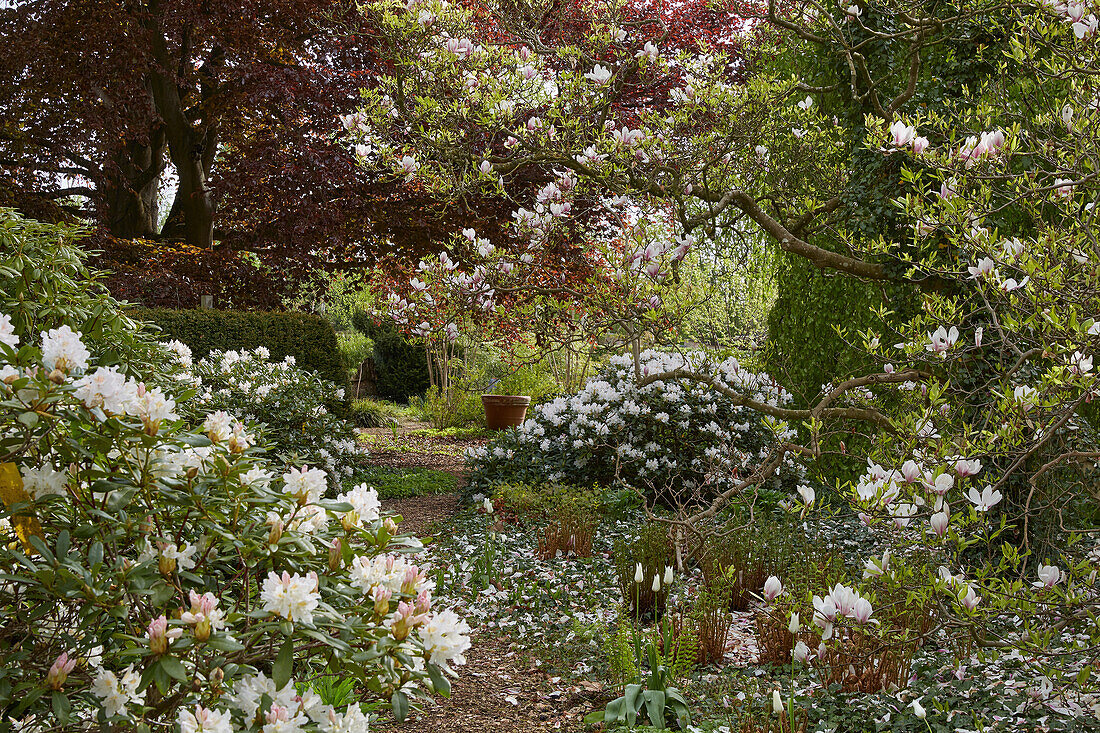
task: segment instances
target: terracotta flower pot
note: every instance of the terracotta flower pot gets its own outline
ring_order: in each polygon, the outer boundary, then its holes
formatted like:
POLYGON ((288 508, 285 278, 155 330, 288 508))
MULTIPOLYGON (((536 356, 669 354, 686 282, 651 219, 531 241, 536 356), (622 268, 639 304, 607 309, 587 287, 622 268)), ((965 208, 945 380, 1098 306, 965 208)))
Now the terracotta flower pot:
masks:
POLYGON ((489 429, 498 430, 522 425, 531 398, 526 396, 504 395, 481 395, 486 418, 486 424, 489 429))

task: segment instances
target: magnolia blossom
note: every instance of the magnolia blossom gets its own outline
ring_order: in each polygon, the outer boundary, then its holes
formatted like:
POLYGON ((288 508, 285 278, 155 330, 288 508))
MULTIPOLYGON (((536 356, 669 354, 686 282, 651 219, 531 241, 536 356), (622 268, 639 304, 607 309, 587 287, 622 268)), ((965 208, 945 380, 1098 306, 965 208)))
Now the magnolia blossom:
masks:
POLYGON ((804 111, 807 111, 813 106, 814 102, 813 98, 811 96, 807 96, 806 98, 801 101, 797 103, 797 106, 804 111))
POLYGON ((1069 361, 1069 368, 1071 373, 1079 375, 1085 374, 1092 370, 1093 366, 1093 356, 1085 356, 1081 351, 1075 351, 1069 361))
POLYGON ((958 599, 961 605, 972 611, 977 608, 981 600, 981 596, 976 595, 972 587, 966 585, 964 589, 958 595, 958 599))
POLYGON ((898 148, 907 146, 911 144, 916 136, 916 131, 915 127, 907 125, 899 119, 890 126, 889 131, 891 135, 893 145, 898 148))
POLYGON ((318 577, 315 571, 303 576, 296 573, 292 576, 285 570, 281 576, 272 571, 263 582, 260 598, 265 612, 283 617, 293 622, 303 622, 312 626, 313 620, 313 613, 319 604, 320 598, 318 577))
POLYGON ((792 657, 795 662, 804 663, 806 662, 810 654, 809 647, 802 641, 799 639, 792 650, 792 657))
POLYGON ((654 61, 658 58, 659 52, 658 47, 651 42, 646 41, 642 49, 635 54, 636 58, 644 59, 648 61, 654 61))
POLYGON ((976 509, 983 512, 988 511, 994 506, 1002 500, 1003 496, 1001 492, 987 485, 979 494, 977 488, 971 487, 967 495, 968 500, 975 505, 976 509))
POLYGON ((976 279, 980 277, 986 277, 992 275, 995 271, 995 264, 992 258, 984 257, 978 261, 976 265, 967 267, 970 274, 970 279, 976 279))
POLYGON ((943 355, 952 346, 956 343, 959 337, 959 332, 956 326, 952 326, 949 331, 941 325, 936 331, 928 334, 929 339, 929 343, 925 345, 926 350, 943 355))
POLYGON ((1046 565, 1040 564, 1037 572, 1039 580, 1033 583, 1034 587, 1047 588, 1052 588, 1059 583, 1062 577, 1062 573, 1059 567, 1055 565, 1046 565))
POLYGON ((600 85, 606 85, 612 76, 612 72, 608 68, 598 64, 596 64, 591 72, 586 73, 584 77, 600 85))
POLYGON ((848 17, 848 20, 854 20, 859 18, 862 14, 862 9, 857 5, 853 4, 848 6, 845 12, 848 17))
POLYGON ((1025 385, 1019 385, 1013 389, 1013 399, 1015 403, 1023 406, 1025 410, 1035 405, 1038 397, 1038 389, 1025 385))
POLYGON ((763 589, 764 595, 769 601, 773 600, 783 592, 783 586, 780 580, 775 576, 769 576, 766 581, 763 589))
POLYGON ((954 471, 959 478, 964 478, 978 474, 982 468, 982 462, 978 459, 958 459, 954 465, 954 471))
POLYGON ((946 533, 950 520, 949 515, 944 512, 937 512, 931 517, 929 521, 931 529, 938 538, 942 538, 946 533))
POLYGON ((1056 178, 1053 184, 1055 192, 1057 195, 1063 198, 1072 198, 1073 194, 1073 181, 1070 179, 1056 178))

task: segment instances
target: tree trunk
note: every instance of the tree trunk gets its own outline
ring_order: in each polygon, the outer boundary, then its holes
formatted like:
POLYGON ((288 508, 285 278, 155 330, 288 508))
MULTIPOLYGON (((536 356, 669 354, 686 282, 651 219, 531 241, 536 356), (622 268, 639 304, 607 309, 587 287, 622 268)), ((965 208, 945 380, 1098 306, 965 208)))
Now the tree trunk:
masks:
POLYGON ((152 237, 156 235, 159 222, 159 189, 165 165, 165 140, 162 132, 154 132, 148 144, 130 143, 118 155, 116 162, 119 171, 105 187, 108 229, 116 237, 127 239, 152 237))

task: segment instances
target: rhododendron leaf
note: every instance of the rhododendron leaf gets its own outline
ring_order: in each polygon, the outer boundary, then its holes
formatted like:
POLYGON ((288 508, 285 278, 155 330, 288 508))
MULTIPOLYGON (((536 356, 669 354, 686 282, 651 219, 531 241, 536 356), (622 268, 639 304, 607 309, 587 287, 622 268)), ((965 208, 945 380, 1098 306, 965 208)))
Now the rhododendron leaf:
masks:
POLYGON ((56 551, 57 557, 64 558, 68 556, 71 539, 70 533, 66 530, 62 530, 57 536, 56 551))
POLYGON ((450 683, 440 669, 434 665, 428 665, 428 673, 435 691, 445 697, 450 697, 451 688, 450 683))
POLYGON ((293 638, 287 638, 280 650, 274 663, 272 669, 272 680, 277 690, 282 689, 290 680, 292 672, 294 657, 294 647, 293 638))
POLYGON ((52 696, 51 703, 53 711, 59 722, 63 725, 68 725, 71 708, 71 704, 67 696, 62 691, 54 691, 52 696))
POLYGON ((403 722, 408 715, 409 705, 408 698, 404 692, 400 691, 396 691, 391 698, 391 705, 394 715, 398 722, 403 722))
POLYGON ((102 542, 96 540, 89 549, 88 559, 91 570, 94 572, 102 562, 104 553, 104 550, 102 542))
POLYGON ((161 658, 159 663, 164 672, 169 676, 181 682, 187 681, 189 677, 186 669, 180 660, 175 657, 167 656, 161 658))
POLYGON ((205 642, 210 647, 219 651, 230 652, 241 651, 247 647, 234 640, 226 636, 217 635, 213 635, 205 642))

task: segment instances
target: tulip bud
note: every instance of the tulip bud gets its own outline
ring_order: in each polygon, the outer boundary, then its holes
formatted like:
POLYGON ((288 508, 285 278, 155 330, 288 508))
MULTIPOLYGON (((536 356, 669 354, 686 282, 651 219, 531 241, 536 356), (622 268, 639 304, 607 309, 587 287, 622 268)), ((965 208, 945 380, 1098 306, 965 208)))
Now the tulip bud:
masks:
POLYGON ((660 576, 658 575, 654 575, 653 580, 651 587, 651 590, 655 593, 659 592, 661 587, 660 576))
POLYGON ((637 563, 635 570, 634 579, 635 583, 640 584, 644 581, 644 571, 641 563, 637 563))
POLYGON ((769 576, 764 585, 764 595, 767 600, 773 600, 783 592, 783 587, 781 581, 775 576, 769 576))
POLYGON ((924 720, 926 717, 926 711, 920 703, 920 699, 919 698, 911 703, 915 716, 919 719, 924 720))
POLYGON ((795 634, 799 633, 800 629, 800 617, 798 612, 792 612, 790 622, 788 627, 789 633, 795 634))
POLYGON ((778 689, 773 690, 772 701, 773 711, 777 714, 781 714, 784 709, 782 698, 778 689))
POLYGON ((673 568, 670 566, 666 566, 665 569, 663 580, 664 585, 668 585, 672 584, 674 576, 673 572, 673 568))

